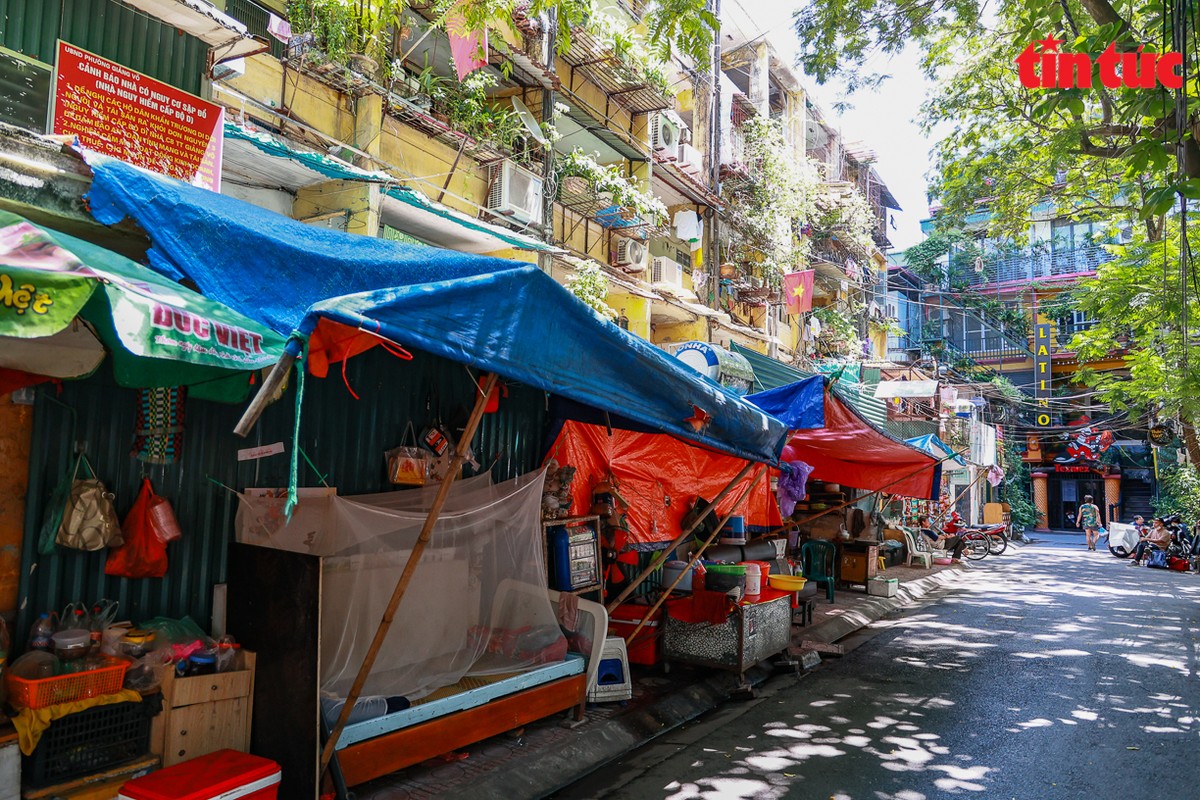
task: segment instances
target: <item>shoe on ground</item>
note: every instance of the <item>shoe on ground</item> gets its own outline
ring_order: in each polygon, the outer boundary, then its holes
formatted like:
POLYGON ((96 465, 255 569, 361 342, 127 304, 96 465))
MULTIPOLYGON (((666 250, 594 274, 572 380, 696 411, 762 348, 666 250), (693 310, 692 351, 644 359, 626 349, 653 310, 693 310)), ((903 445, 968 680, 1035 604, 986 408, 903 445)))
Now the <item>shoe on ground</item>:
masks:
POLYGON ((963 560, 959 559, 956 559, 952 558, 951 560, 951 564, 961 564, 963 560))
POLYGON ((1135 560, 1130 562, 1127 566, 1141 566, 1140 562, 1135 560))

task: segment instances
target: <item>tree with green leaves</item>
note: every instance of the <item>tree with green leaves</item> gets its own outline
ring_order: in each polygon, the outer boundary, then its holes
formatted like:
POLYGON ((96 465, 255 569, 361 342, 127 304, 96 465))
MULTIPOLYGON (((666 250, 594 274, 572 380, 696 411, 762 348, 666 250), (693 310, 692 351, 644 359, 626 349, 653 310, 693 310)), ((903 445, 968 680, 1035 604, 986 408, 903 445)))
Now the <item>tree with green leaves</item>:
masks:
MULTIPOLYGON (((835 0, 807 5, 795 18, 803 68, 820 81, 841 77, 853 88, 879 77, 864 74, 873 54, 898 52, 911 45, 920 48, 925 71, 937 83, 921 114, 927 132, 938 137, 931 188, 942 207, 938 216, 943 238, 964 229, 1015 242, 1025 241, 1033 214, 1108 222, 1112 233, 1135 222, 1132 243, 1112 248, 1118 257, 1054 310, 1066 312, 1068 301, 1098 322, 1070 343, 1084 362, 1112 361, 1119 341, 1132 341, 1124 370, 1104 372, 1085 368, 1080 374, 1117 413, 1127 412, 1133 420, 1178 418, 1189 457, 1200 464, 1200 445, 1195 428, 1200 419, 1200 355, 1190 352, 1200 334, 1191 305, 1200 294, 1200 284, 1191 255, 1197 243, 1180 229, 1192 218, 1187 201, 1200 198, 1200 147, 1197 142, 1200 97, 1194 77, 1200 70, 1198 4, 1137 0, 1116 4, 1106 0, 1005 0, 986 9, 975 0, 835 0), (1016 59, 1034 43, 1053 37, 1063 53, 1091 56, 1091 88, 1029 88, 1022 84, 1016 59), (1140 57, 1170 51, 1182 54, 1185 89, 1176 92, 1160 85, 1136 86, 1140 57), (1106 85, 1098 56, 1110 49, 1123 62, 1120 85, 1106 85)), ((938 241, 914 255, 930 255, 948 242, 938 241)))
MULTIPOLYGON (((1073 292, 1075 305, 1097 320, 1092 327, 1075 335, 1070 344, 1084 363, 1111 360, 1123 341, 1137 343, 1124 354, 1126 369, 1117 371, 1080 370, 1080 378, 1097 389, 1113 411, 1152 415, 1156 419, 1179 419, 1183 440, 1192 461, 1200 465, 1200 444, 1195 427, 1200 420, 1200 352, 1195 352, 1200 329, 1193 321, 1180 287, 1179 228, 1171 227, 1157 242, 1139 234, 1129 245, 1112 247, 1118 258, 1100 266, 1096 278, 1085 281, 1073 292)), ((1195 296, 1200 276, 1193 263, 1189 262, 1184 277, 1195 296)))
POLYGON ((895 53, 910 45, 921 47, 927 72, 939 85, 923 112, 927 129, 945 134, 937 151, 933 190, 948 217, 966 218, 986 202, 993 231, 1022 238, 1031 208, 1049 200, 1062 213, 1083 217, 1134 212, 1144 220, 1151 239, 1161 234, 1164 217, 1179 197, 1200 197, 1200 154, 1189 121, 1200 111, 1200 97, 1180 98, 1165 88, 1105 88, 1094 65, 1093 89, 1022 87, 1014 60, 1033 42, 1051 36, 1061 39, 1063 52, 1099 55, 1113 43, 1119 53, 1158 52, 1173 48, 1184 54, 1184 75, 1194 75, 1200 66, 1194 3, 1177 26, 1160 0, 1135 0, 1118 8, 1106 0, 1004 0, 986 13, 976 0, 929 3, 922 0, 837 0, 810 4, 796 14, 795 27, 800 38, 802 67, 819 81, 842 77, 853 87, 880 77, 863 75, 869 58, 876 53, 895 53))

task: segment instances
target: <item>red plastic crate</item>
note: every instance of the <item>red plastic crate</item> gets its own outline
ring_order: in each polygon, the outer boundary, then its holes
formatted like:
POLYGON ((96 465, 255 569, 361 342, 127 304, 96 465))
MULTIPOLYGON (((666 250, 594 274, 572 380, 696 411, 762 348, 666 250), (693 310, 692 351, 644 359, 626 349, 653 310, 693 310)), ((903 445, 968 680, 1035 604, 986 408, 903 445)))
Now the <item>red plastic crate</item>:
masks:
POLYGON ((279 765, 271 760, 229 749, 225 749, 166 768, 126 783, 117 796, 117 800, 242 800, 276 800, 281 774, 279 765))
POLYGON ((111 657, 103 657, 106 666, 92 670, 39 679, 23 679, 7 673, 6 680, 9 701, 14 707, 34 709, 119 692, 122 687, 125 673, 129 662, 111 657))
POLYGON ((661 635, 660 622, 662 618, 662 609, 655 613, 638 634, 633 644, 628 644, 628 638, 650 607, 646 605, 630 604, 626 603, 619 606, 610 613, 609 622, 609 634, 619 636, 627 640, 627 653, 630 662, 641 665, 652 666, 659 662, 659 640, 661 635))

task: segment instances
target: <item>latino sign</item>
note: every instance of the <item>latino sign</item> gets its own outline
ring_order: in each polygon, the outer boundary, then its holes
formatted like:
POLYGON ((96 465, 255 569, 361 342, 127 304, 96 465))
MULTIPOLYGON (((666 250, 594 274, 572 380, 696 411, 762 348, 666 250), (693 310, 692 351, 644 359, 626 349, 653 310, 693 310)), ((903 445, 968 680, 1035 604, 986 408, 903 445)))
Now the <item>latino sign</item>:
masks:
POLYGON ((54 85, 52 133, 75 136, 83 147, 215 191, 219 191, 224 108, 67 43, 58 42, 54 85))
POLYGON ((1034 369, 1035 381, 1034 392, 1036 411, 1036 427, 1049 427, 1051 423, 1050 400, 1052 389, 1051 334, 1051 324, 1038 322, 1035 326, 1034 369))

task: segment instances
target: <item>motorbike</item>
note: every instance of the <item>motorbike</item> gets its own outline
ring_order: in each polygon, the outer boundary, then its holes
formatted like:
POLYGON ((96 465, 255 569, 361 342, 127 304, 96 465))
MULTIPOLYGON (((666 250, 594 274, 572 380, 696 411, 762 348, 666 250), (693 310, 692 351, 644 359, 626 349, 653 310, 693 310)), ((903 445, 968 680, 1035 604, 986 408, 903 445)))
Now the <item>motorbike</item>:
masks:
POLYGON ((1117 558, 1126 559, 1132 556, 1141 536, 1137 528, 1134 524, 1111 522, 1107 528, 1107 545, 1111 554, 1117 558))

